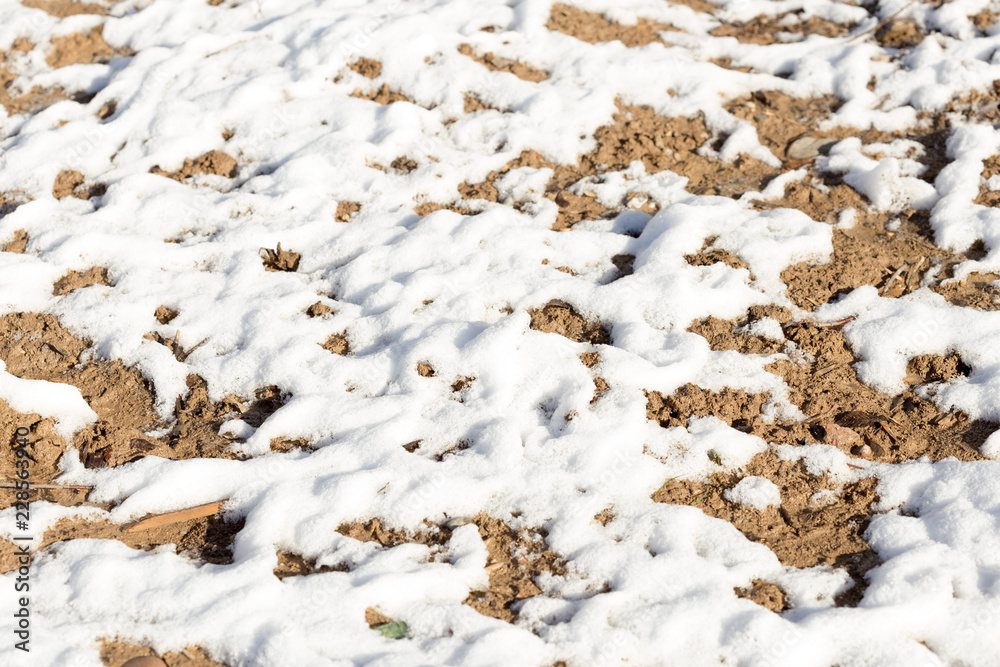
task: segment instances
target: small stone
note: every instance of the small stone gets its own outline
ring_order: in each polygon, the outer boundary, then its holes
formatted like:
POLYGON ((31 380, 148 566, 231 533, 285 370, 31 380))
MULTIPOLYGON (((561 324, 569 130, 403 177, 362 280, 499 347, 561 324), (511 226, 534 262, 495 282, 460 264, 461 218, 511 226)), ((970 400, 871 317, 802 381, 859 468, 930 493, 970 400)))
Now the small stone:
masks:
POLYGON ((831 423, 823 426, 825 433, 824 442, 831 445, 843 448, 853 446, 860 441, 860 437, 858 433, 848 428, 831 423))
POLYGON ((866 444, 860 445, 862 446, 855 447, 851 450, 853 455, 859 458, 870 460, 874 457, 874 452, 872 448, 866 444))
POLYGON ((641 209, 649 200, 648 196, 641 192, 631 192, 626 197, 626 207, 633 209, 641 209))
POLYGON ((829 151, 830 147, 837 143, 838 140, 809 135, 805 135, 794 140, 789 146, 787 150, 787 158, 790 160, 797 160, 808 159, 829 151))
POLYGON ((166 663, 159 658, 151 656, 143 656, 139 657, 133 658, 123 664, 122 667, 167 667, 166 663))

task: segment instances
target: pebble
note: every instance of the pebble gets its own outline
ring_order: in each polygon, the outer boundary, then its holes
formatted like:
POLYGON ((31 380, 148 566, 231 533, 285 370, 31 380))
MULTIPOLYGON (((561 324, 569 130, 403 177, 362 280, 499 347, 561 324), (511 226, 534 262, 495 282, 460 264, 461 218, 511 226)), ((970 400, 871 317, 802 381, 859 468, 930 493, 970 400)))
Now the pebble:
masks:
POLYGON ((626 206, 632 209, 640 209, 650 200, 646 194, 639 192, 628 193, 626 197, 626 206))
POLYGON ((854 430, 831 423, 823 426, 825 433, 824 442, 839 447, 846 447, 854 445, 860 440, 860 436, 854 430))
POLYGON ((873 458, 874 454, 873 449, 869 445, 865 444, 858 447, 852 448, 852 453, 859 458, 870 460, 873 458))
POLYGON ((805 135, 798 138, 791 143, 787 150, 787 156, 789 160, 798 160, 811 158, 828 151, 831 146, 839 141, 835 139, 805 135))
POLYGON ((167 667, 166 663, 159 658, 151 656, 142 656, 140 657, 132 658, 122 665, 121 667, 167 667))

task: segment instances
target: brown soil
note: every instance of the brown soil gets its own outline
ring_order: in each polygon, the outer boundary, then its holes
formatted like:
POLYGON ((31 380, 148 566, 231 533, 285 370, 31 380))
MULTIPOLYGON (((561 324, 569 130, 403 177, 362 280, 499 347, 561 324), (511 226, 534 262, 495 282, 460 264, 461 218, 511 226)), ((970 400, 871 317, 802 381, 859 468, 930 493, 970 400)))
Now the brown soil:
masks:
POLYGON ((234 158, 223 152, 216 150, 212 150, 198 157, 186 159, 179 170, 172 172, 168 172, 156 166, 150 169, 150 173, 167 177, 180 182, 197 174, 219 175, 228 178, 232 178, 236 176, 238 169, 238 163, 234 158))
POLYGON ((702 249, 698 253, 685 255, 685 259, 691 266, 709 266, 718 263, 722 263, 732 268, 739 269, 749 269, 747 264, 727 250, 713 247, 716 237, 709 237, 705 242, 702 249))
POLYGON ((352 97, 369 100, 381 105, 386 105, 398 102, 409 102, 415 104, 413 99, 401 92, 390 89, 388 84, 382 84, 380 87, 372 91, 366 92, 359 88, 351 93, 352 97))
MULTIPOLYGON (((288 399, 275 387, 260 388, 252 401, 228 396, 217 403, 209 402, 206 381, 194 375, 188 377, 189 394, 176 402, 173 428, 161 438, 148 437, 145 432, 163 425, 155 412, 153 390, 140 373, 117 362, 99 361, 79 362, 89 343, 73 336, 50 315, 16 314, 0 317, 0 352, 9 372, 17 377, 65 383, 75 386, 98 416, 98 422, 76 434, 73 441, 88 467, 116 466, 150 455, 171 459, 212 458, 240 458, 229 449, 229 442, 217 432, 222 422, 235 415, 256 428, 288 399)), ((17 425, 31 429, 29 452, 33 456, 32 477, 36 483, 50 483, 57 473, 56 464, 67 444, 53 432, 53 419, 16 413, 0 400, 0 414, 4 415, 0 429, 0 441, 10 442, 17 425)), ((51 491, 38 489, 39 498, 78 504, 82 501, 79 493, 61 490, 51 491)), ((12 456, 4 456, 0 461, 0 473, 9 478, 14 470, 12 456)), ((13 494, 3 493, 3 507, 13 500, 13 494)))
POLYGON ((635 26, 618 24, 607 19, 599 13, 591 12, 557 2, 552 7, 547 26, 549 30, 561 32, 586 42, 593 44, 618 40, 628 47, 639 47, 655 42, 662 42, 658 33, 662 31, 677 31, 675 27, 640 18, 635 26))
POLYGON ((542 332, 559 334, 576 342, 596 344, 611 344, 610 332, 602 324, 589 322, 570 305, 560 301, 552 301, 542 308, 529 311, 531 317, 530 328, 542 332))
POLYGON ((374 79, 380 76, 382 67, 381 63, 372 59, 362 57, 356 61, 348 65, 349 68, 367 78, 374 79))
POLYGON ((5 252, 23 254, 26 250, 29 239, 27 232, 23 228, 15 231, 12 239, 4 244, 0 250, 0 251, 5 252))
POLYGON ((435 526, 429 526, 430 530, 411 534, 404 531, 384 527, 379 519, 373 518, 363 522, 351 522, 343 524, 337 528, 337 532, 348 537, 364 542, 376 542, 382 546, 389 548, 406 543, 417 543, 429 546, 441 546, 446 543, 449 535, 435 526))
POLYGON ((273 571, 274 575, 279 579, 284 579, 288 577, 309 575, 310 574, 334 571, 348 571, 347 565, 328 566, 316 567, 316 560, 309 560, 295 554, 284 552, 278 552, 278 564, 273 571))
POLYGON ((169 652, 162 655, 156 654, 153 650, 145 646, 131 644, 115 639, 101 641, 100 656, 103 664, 109 667, 121 667, 129 660, 143 656, 157 656, 169 667, 227 667, 224 663, 218 662, 210 658, 200 647, 194 646, 189 647, 180 652, 169 652))
POLYGON ((52 38, 52 49, 45 60, 51 67, 58 68, 76 64, 108 63, 114 55, 132 55, 131 51, 124 49, 114 50, 103 38, 103 26, 97 26, 88 33, 75 33, 61 37, 52 38))
MULTIPOLYGON (((862 536, 869 523, 872 503, 876 500, 877 480, 867 479, 838 488, 826 478, 810 475, 801 461, 781 461, 770 451, 758 455, 738 473, 716 474, 709 483, 669 480, 654 495, 655 501, 696 506, 708 515, 729 521, 749 539, 765 545, 774 552, 782 564, 799 568, 826 565, 846 568, 856 585, 838 599, 839 604, 854 605, 861 599, 865 585, 864 574, 880 562, 862 536), (782 505, 761 511, 728 501, 723 494, 746 475, 768 478, 781 489, 782 505), (820 504, 812 499, 814 493, 823 489, 835 491, 828 504, 820 504)), ((783 595, 777 598, 784 607, 783 595)), ((772 590, 760 592, 773 594, 772 590)))
POLYGON ((774 612, 779 613, 789 608, 784 591, 779 587, 772 583, 760 580, 753 580, 751 587, 743 589, 734 589, 738 596, 752 601, 774 612))
POLYGON ((70 98, 70 94, 61 88, 46 89, 37 86, 32 88, 29 92, 12 96, 10 90, 12 85, 17 78, 15 73, 11 71, 9 63, 12 53, 23 53, 32 50, 35 45, 25 38, 19 38, 14 42, 10 53, 0 51, 0 102, 6 110, 8 115, 25 114, 33 114, 59 101, 70 98))
MULTIPOLYGON (((669 170, 689 178, 688 190, 695 194, 737 197, 748 191, 758 191, 780 171, 752 158, 741 157, 730 163, 698 155, 695 151, 711 140, 712 135, 701 118, 667 118, 657 115, 650 107, 621 105, 611 124, 599 128, 594 136, 599 146, 593 151, 580 157, 576 165, 555 165, 533 151, 526 151, 496 172, 489 173, 485 181, 475 184, 463 183, 458 192, 466 199, 483 199, 497 203, 503 203, 495 182, 501 175, 519 167, 550 168, 554 171, 544 196, 559 205, 559 215, 553 229, 564 230, 581 220, 609 217, 627 208, 626 202, 612 209, 605 208, 593 196, 572 194, 568 189, 583 178, 625 169, 632 161, 642 161, 648 174, 669 170)), ((649 213, 657 210, 657 202, 650 201, 641 208, 649 213)))
POLYGON ((79 171, 71 170, 63 170, 57 176, 54 182, 52 193, 57 200, 69 196, 84 200, 103 195, 107 187, 103 184, 93 184, 85 187, 85 177, 79 171))
MULTIPOLYGON (((975 203, 989 207, 995 207, 1000 206, 1000 191, 989 191, 984 184, 980 186, 980 191, 975 203)), ((981 176, 984 181, 995 176, 1000 175, 1000 156, 994 155, 984 161, 984 168, 981 176)))
MULTIPOLYGON (((219 517, 207 517, 144 530, 128 531, 129 524, 112 524, 108 522, 77 519, 59 521, 44 533, 38 546, 39 552, 55 543, 75 539, 111 539, 119 541, 134 549, 150 551, 168 544, 176 544, 177 552, 199 562, 223 565, 233 563, 231 547, 236 534, 243 528, 243 520, 230 523, 219 517)), ((15 569, 14 545, 0 539, 0 546, 4 555, 0 555, 0 567, 6 572, 15 569)))
POLYGON ((820 35, 826 37, 835 37, 847 34, 854 27, 839 24, 814 16, 805 21, 801 21, 794 24, 785 24, 782 19, 786 18, 789 14, 784 14, 774 18, 759 16, 751 21, 744 24, 724 24, 710 31, 711 35, 717 37, 735 37, 739 42, 762 45, 769 45, 783 40, 779 39, 779 35, 789 35, 801 33, 805 36, 814 35, 820 35))
MULTIPOLYGON (((982 459, 978 448, 999 425, 971 419, 961 412, 942 413, 932 404, 908 390, 895 397, 879 393, 858 380, 852 365, 857 361, 841 332, 832 327, 819 327, 806 323, 791 323, 784 326, 785 335, 803 352, 815 356, 815 363, 802 365, 787 361, 777 361, 766 368, 781 377, 789 387, 789 398, 808 418, 805 423, 779 422, 767 424, 760 420, 760 409, 770 396, 763 394, 752 394, 728 388, 715 393, 687 384, 668 397, 658 392, 647 392, 647 417, 666 427, 686 425, 689 417, 713 415, 738 429, 776 443, 828 442, 855 456, 861 456, 860 446, 867 445, 872 453, 863 457, 881 461, 896 462, 927 456, 935 461, 950 456, 966 461, 982 459), (837 432, 837 426, 854 431, 858 437, 853 443, 835 438, 826 432, 837 432)), ((690 330, 705 336, 714 350, 773 351, 769 341, 732 333, 734 329, 764 315, 787 320, 787 315, 760 307, 747 318, 733 321, 712 319, 695 323, 690 330)), ((969 371, 957 358, 918 357, 911 366, 914 384, 941 381, 969 371)))
POLYGON ((511 607, 518 601, 539 595, 542 591, 534 581, 543 571, 553 575, 565 574, 564 560, 547 549, 544 539, 546 533, 525 529, 515 532, 502 521, 480 514, 473 519, 488 550, 487 569, 489 576, 489 589, 485 591, 473 591, 464 602, 480 613, 512 623, 517 619, 517 611, 511 607))
POLYGON ((875 39, 884 47, 900 49, 915 47, 921 43, 925 35, 917 25, 915 20, 908 18, 897 18, 888 23, 875 32, 875 39))
POLYGON ((266 271, 275 272, 283 271, 288 272, 296 272, 301 258, 301 254, 290 250, 282 249, 281 244, 278 242, 276 249, 271 249, 261 248, 263 264, 266 271))
POLYGON ((486 67, 491 71, 501 71, 510 73, 525 81, 534 82, 545 81, 548 77, 548 73, 524 63, 503 58, 490 52, 478 56, 469 44, 460 44, 459 52, 475 60, 486 67))
POLYGON ((335 216, 336 222, 348 222, 361 209, 361 205, 358 202, 344 201, 339 202, 335 216))
MULTIPOLYGON (((782 274, 782 279, 788 286, 787 295, 800 307, 810 310, 860 286, 873 285, 879 288, 883 296, 898 297, 918 289, 924 273, 935 264, 943 264, 946 269, 940 277, 947 277, 955 265, 965 260, 978 258, 983 255, 977 246, 964 253, 952 253, 934 246, 927 212, 909 209, 899 214, 900 227, 894 232, 887 232, 880 216, 858 216, 852 229, 833 229, 834 254, 830 262, 822 265, 803 263, 788 268, 782 274)), ((975 295, 984 296, 973 281, 969 285, 939 286, 934 290, 957 301, 983 301, 975 295)), ((840 192, 852 199, 858 195, 843 185, 840 192)))
POLYGON ((942 295, 950 302, 958 306, 974 308, 981 310, 1000 310, 1000 288, 992 285, 1000 279, 1000 274, 988 274, 972 273, 960 282, 938 285, 932 288, 936 292, 942 295))
POLYGON ((164 306, 158 306, 154 312, 154 316, 157 321, 164 325, 169 323, 175 319, 179 313, 175 310, 164 306))
POLYGON ((327 315, 334 313, 334 309, 327 305, 320 302, 316 302, 309 307, 306 312, 308 316, 312 318, 317 317, 324 317, 327 315))
POLYGON ((416 366, 417 373, 422 377, 434 377, 436 373, 432 366, 423 362, 418 362, 416 366))
POLYGON ((365 609, 365 620, 371 629, 390 622, 394 619, 370 607, 365 609))
POLYGON ((75 290, 96 285, 111 285, 110 277, 106 269, 102 267, 93 267, 84 272, 71 271, 57 281, 53 287, 53 294, 59 296, 67 294, 75 290))
POLYGON ((95 4, 80 2, 75 2, 71 0, 23 0, 22 5, 26 7, 40 9, 57 18, 64 18, 75 15, 83 14, 104 15, 107 13, 104 7, 95 4))
POLYGON ((321 346, 321 347, 337 355, 346 356, 350 354, 350 345, 348 340, 344 334, 332 334, 321 346))

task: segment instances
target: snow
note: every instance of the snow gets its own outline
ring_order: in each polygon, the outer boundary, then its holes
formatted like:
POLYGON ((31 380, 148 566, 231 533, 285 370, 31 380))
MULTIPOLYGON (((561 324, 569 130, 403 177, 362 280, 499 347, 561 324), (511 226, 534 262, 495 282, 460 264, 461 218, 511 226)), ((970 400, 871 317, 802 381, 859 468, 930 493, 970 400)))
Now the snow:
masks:
POLYGON ((734 486, 723 493, 724 497, 729 501, 755 509, 763 511, 772 506, 781 506, 781 500, 780 489, 771 481, 763 477, 747 476, 742 479, 734 486))
MULTIPOLYGON (((193 372, 206 379, 213 400, 275 384, 292 398, 257 429, 236 419, 222 427, 246 461, 143 459, 114 469, 86 470, 74 449, 63 459, 63 482, 94 485, 91 499, 113 508, 98 515, 116 523, 226 498, 226 519, 244 519, 231 565, 197 564, 167 548, 145 553, 113 540, 74 540, 47 548, 34 564, 32 665, 100 665, 96 641, 113 635, 166 652, 196 644, 233 665, 528 665, 657 664, 892 665, 995 664, 1000 596, 1000 463, 861 464, 829 446, 776 443, 779 454, 841 484, 875 474, 882 506, 866 535, 882 562, 857 609, 834 608, 832 599, 849 584, 842 569, 783 567, 770 550, 696 508, 655 504, 649 498, 669 478, 698 480, 743 465, 769 444, 708 417, 668 430, 646 421, 644 390, 668 393, 689 382, 715 391, 726 386, 788 397, 780 378, 764 370, 775 358, 714 352, 686 327, 701 317, 734 318, 758 303, 790 306, 780 274, 791 264, 828 260, 833 228, 796 210, 753 210, 751 201, 690 195, 676 173, 647 174, 640 162, 588 185, 603 203, 643 190, 661 209, 581 222, 572 233, 553 232, 557 208, 541 196, 548 170, 513 169, 499 183, 526 211, 488 204, 477 217, 442 210, 420 219, 414 203, 453 201, 458 184, 478 182, 528 148, 563 164, 594 148, 592 132, 612 119, 616 98, 670 115, 703 114, 711 133, 729 135, 720 155, 777 162, 748 125, 724 110, 725 101, 764 87, 799 96, 835 94, 845 101, 829 122, 889 131, 907 129, 963 91, 986 91, 1000 75, 997 31, 977 36, 968 19, 983 2, 913 6, 911 15, 941 31, 894 62, 871 40, 822 37, 764 46, 707 36, 718 21, 682 6, 648 0, 582 0, 572 3, 627 23, 645 17, 685 28, 638 50, 615 42, 592 45, 544 28, 549 0, 378 1, 258 0, 211 6, 202 0, 127 0, 110 7, 111 18, 77 16, 61 21, 11 2, 0 7, 0 49, 25 36, 37 44, 102 23, 108 43, 138 52, 103 63, 48 70, 41 48, 16 57, 17 87, 58 86, 96 93, 90 103, 60 102, 31 117, 0 117, 0 190, 24 202, 0 221, 0 242, 24 228, 32 239, 25 255, 0 254, 0 313, 43 310, 94 344, 95 355, 137 366, 155 387, 159 413, 167 418, 193 372), (549 548, 569 560, 568 572, 548 581, 513 625, 478 614, 461 601, 485 585, 486 546, 473 526, 455 529, 437 562, 421 544, 379 549, 335 532, 343 522, 373 518, 407 530, 484 511, 519 527, 545 527, 549 548), (578 361, 592 347, 529 329, 528 310, 561 298, 612 331, 597 369, 612 388, 593 406, 593 373, 578 361), (237 177, 200 176, 183 184, 148 173, 155 165, 169 171, 212 149, 238 158, 237 177), (462 43, 550 71, 541 84, 490 71, 456 51, 462 43), (780 617, 734 594, 760 577, 785 585, 795 610, 780 617), (276 580, 277 548, 353 569, 276 580), (93 202, 52 197, 52 180, 65 168, 109 187, 93 202), (113 283, 52 296, 51 284, 68 271, 106 266, 113 283), (412 639, 391 642, 366 628, 363 609, 372 606, 409 624, 412 639), (750 267, 692 266, 683 259, 712 239, 750 267), (258 252, 278 244, 303 254, 296 273, 265 272, 258 252), (415 100, 383 107, 349 95, 384 83, 415 100), (178 332, 182 348, 200 347, 182 362, 143 334, 178 332), (382 79, 373 83, 345 67, 360 54, 383 63, 382 79), (315 452, 270 453, 274 437, 305 438, 315 452), (606 283, 617 254, 634 254, 634 274, 606 283), (334 333, 347 335, 353 355, 335 356, 318 345, 334 333), (508 112, 462 113, 465 91, 508 112), (378 168, 403 155, 419 165, 409 176, 378 168), (351 224, 334 222, 341 201, 362 203, 351 224), (303 311, 318 300, 335 307, 329 318, 308 318, 303 311), (456 377, 475 378, 458 402, 449 390, 456 377), (168 326, 152 316, 161 304, 180 310, 168 326), (756 68, 755 74, 720 69, 714 57, 756 68), (471 447, 437 462, 433 457, 465 438, 471 447), (113 99, 119 110, 103 123, 95 112, 113 99), (592 516, 610 506, 616 518, 603 527, 592 516), (431 363, 437 377, 418 377, 416 362, 431 363), (422 455, 400 447, 418 439, 422 455)), ((881 392, 898 393, 913 355, 958 352, 972 373, 935 389, 934 402, 1000 421, 1000 314, 954 307, 927 289, 890 300, 863 286, 815 313, 820 321, 856 317, 842 331, 860 358, 858 377, 881 392)), ((1000 212, 974 204, 984 160, 1000 147, 1000 130, 971 121, 948 140, 949 163, 931 186, 899 145, 877 160, 850 137, 816 160, 887 212, 929 206, 937 245, 960 250, 983 240, 987 255, 957 268, 956 277, 1000 268, 1000 212)), ((15 378, 0 368, 0 396, 15 409, 53 417, 67 437, 97 417, 69 386, 15 378)), ((859 6, 824 0, 721 0, 719 14, 734 22, 791 11, 856 23, 857 36, 879 21, 859 6)), ((760 508, 781 503, 777 486, 747 477, 730 492, 736 501, 760 508)), ((747 333, 781 339, 778 323, 761 319, 747 333)), ((50 508, 38 514, 37 530, 65 515, 50 508)), ((10 644, 2 645, 0 662, 22 664, 10 644)), ((786 400, 770 414, 803 418, 786 400)), ((904 7, 901 0, 877 7, 881 19, 904 7)), ((1000 458, 996 433, 982 452, 1000 458)), ((854 211, 839 216, 842 229, 854 224, 854 211)))

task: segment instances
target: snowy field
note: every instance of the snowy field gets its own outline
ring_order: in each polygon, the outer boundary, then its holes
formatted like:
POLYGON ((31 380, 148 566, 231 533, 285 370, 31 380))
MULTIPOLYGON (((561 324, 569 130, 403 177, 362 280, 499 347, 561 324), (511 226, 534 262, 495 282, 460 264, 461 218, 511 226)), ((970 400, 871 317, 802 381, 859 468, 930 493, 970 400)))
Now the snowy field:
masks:
POLYGON ((613 665, 1000 666, 1000 1, 990 0, 840 2, 820 0, 203 0, 0 0, 0 428, 6 487, 26 468, 34 484, 22 527, 13 488, 0 488, 0 664, 94 667, 154 653, 172 667, 303 665, 581 667, 613 665), (220 501, 198 516, 150 528, 137 520, 220 501), (30 596, 30 654, 16 647, 21 596, 30 596), (21 546, 32 552, 28 593, 16 593, 21 546), (18 433, 28 433, 24 467, 15 453, 18 433))

